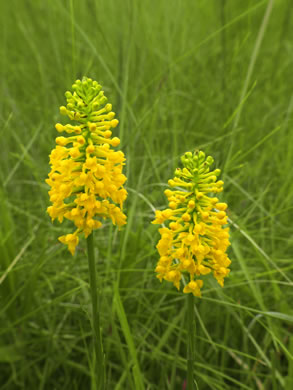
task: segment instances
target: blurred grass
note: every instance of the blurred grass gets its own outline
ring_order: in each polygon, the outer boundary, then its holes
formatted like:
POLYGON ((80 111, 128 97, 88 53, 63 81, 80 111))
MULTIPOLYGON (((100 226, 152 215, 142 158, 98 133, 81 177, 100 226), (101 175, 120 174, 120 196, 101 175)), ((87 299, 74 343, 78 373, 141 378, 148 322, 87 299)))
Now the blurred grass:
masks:
POLYGON ((48 157, 56 136, 54 124, 59 121, 59 106, 65 103, 64 93, 75 79, 87 75, 101 83, 120 120, 118 130, 127 159, 126 171, 129 196, 126 205, 128 223, 122 233, 107 225, 97 234, 98 274, 103 290, 102 313, 103 333, 107 364, 108 389, 138 389, 142 380, 145 389, 181 389, 186 377, 186 356, 185 297, 167 283, 159 284, 153 272, 157 259, 155 247, 158 237, 156 226, 150 225, 154 208, 164 206, 163 191, 182 153, 198 147, 213 155, 217 166, 224 169, 225 191, 221 198, 228 202, 232 236, 232 272, 223 290, 210 279, 206 280, 202 299, 197 301, 196 376, 199 389, 290 389, 292 381, 292 336, 293 320, 292 299, 293 187, 292 182, 293 138, 291 129, 293 104, 292 83, 292 9, 290 0, 261 1, 215 0, 194 2, 169 0, 151 1, 36 0, 0 2, 0 102, 1 163, 0 168, 0 301, 0 389, 90 389, 92 344, 88 314, 90 308, 85 243, 81 243, 74 259, 56 240, 65 227, 51 224, 46 212, 48 203, 47 186, 44 182, 48 172, 48 157))

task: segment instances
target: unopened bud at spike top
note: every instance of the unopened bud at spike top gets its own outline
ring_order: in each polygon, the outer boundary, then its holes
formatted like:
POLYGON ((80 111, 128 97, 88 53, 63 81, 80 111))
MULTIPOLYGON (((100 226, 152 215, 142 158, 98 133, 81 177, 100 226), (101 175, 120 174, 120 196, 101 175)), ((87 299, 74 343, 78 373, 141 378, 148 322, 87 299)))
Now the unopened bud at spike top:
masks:
POLYGON ((67 101, 67 108, 61 105, 60 114, 68 116, 70 120, 79 122, 77 126, 56 124, 56 131, 74 134, 69 137, 56 137, 57 146, 52 150, 50 157, 51 171, 46 181, 51 188, 49 193, 52 204, 47 210, 52 219, 58 219, 61 223, 64 218, 72 221, 77 229, 72 233, 59 237, 60 241, 68 246, 69 251, 73 254, 78 243, 80 234, 84 233, 86 238, 95 229, 101 228, 102 224, 97 218, 108 218, 115 224, 122 227, 126 222, 126 217, 122 211, 122 205, 127 196, 127 191, 122 187, 127 178, 121 173, 125 160, 124 154, 120 151, 114 151, 110 146, 117 147, 121 141, 117 137, 111 138, 112 132, 108 129, 115 128, 118 124, 118 120, 114 119, 115 113, 111 112, 112 104, 105 104, 107 100, 99 84, 86 77, 82 82, 78 80, 72 85, 73 93, 68 90, 65 94, 67 101), (101 115, 108 112, 111 114, 101 115))
POLYGON ((229 244, 229 228, 225 226, 227 222, 226 209, 228 204, 219 202, 218 198, 209 196, 210 193, 223 191, 223 181, 216 181, 221 170, 210 171, 209 167, 214 161, 212 157, 206 157, 202 151, 192 153, 187 151, 181 158, 184 168, 176 169, 174 179, 170 179, 168 183, 171 188, 164 191, 169 203, 169 208, 162 211, 156 211, 156 217, 152 224, 165 224, 169 221, 168 226, 159 229, 161 236, 157 246, 160 257, 156 268, 157 276, 160 281, 164 280, 172 282, 179 290, 183 274, 188 276, 188 282, 182 291, 185 293, 191 293, 196 296, 201 296, 201 288, 203 284, 202 276, 212 273, 220 285, 223 286, 225 277, 230 273, 229 266, 231 262, 226 253, 229 244))

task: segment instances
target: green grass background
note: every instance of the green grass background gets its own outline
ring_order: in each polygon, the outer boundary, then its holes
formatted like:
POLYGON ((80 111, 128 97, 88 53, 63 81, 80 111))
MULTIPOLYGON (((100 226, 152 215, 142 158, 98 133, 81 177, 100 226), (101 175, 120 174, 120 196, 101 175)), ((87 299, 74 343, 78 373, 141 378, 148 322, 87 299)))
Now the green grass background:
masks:
POLYGON ((70 224, 52 224, 45 210, 49 203, 45 179, 49 171, 48 156, 57 135, 53 124, 60 121, 59 106, 65 103, 64 93, 76 79, 86 75, 100 82, 120 121, 116 133, 121 139, 121 146, 127 157, 126 169, 128 197, 125 208, 128 218, 128 225, 119 232, 108 223, 95 234, 98 276, 103 292, 101 312, 107 371, 107 389, 182 389, 186 376, 186 297, 167 282, 160 284, 153 273, 158 257, 155 246, 159 237, 156 226, 150 224, 155 209, 166 206, 163 190, 184 152, 198 148, 213 156, 225 182, 225 189, 220 199, 228 202, 232 245, 229 250, 232 271, 223 289, 210 277, 206 278, 202 299, 196 299, 196 352, 195 375, 199 389, 293 389, 293 371, 292 244, 293 146, 292 123, 293 97, 293 14, 291 0, 181 0, 100 0, 11 0, 0 2, 0 216, 0 390, 29 389, 90 389, 92 373, 92 341, 90 323, 90 301, 85 240, 81 242, 74 258, 56 238, 70 229, 70 224))

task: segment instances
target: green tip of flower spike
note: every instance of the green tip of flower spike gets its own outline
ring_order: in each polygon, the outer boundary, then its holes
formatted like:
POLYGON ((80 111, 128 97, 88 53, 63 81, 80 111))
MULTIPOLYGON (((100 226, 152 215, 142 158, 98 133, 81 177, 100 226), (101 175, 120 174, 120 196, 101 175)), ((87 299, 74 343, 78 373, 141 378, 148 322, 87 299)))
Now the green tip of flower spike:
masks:
MULTIPOLYGON (((69 91, 66 92, 65 95, 67 102, 67 109, 72 112, 70 114, 70 119, 83 118, 81 117, 86 116, 91 112, 99 110, 107 101, 107 99, 104 95, 104 92, 102 91, 102 87, 98 82, 94 81, 90 78, 84 77, 82 81, 78 79, 73 83, 72 88, 73 92, 69 91)), ((69 114, 62 108, 64 116, 65 115, 69 114)))

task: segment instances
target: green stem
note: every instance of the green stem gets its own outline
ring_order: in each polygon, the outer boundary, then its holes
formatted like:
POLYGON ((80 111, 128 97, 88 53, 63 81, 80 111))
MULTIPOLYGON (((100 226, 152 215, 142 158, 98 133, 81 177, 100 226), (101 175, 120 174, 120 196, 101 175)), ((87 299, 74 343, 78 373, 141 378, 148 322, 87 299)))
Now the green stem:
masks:
POLYGON ((104 390, 105 386, 105 369, 104 356, 101 336, 100 325, 99 298, 99 294, 97 291, 96 275, 95 260, 94 249, 93 236, 92 232, 87 239, 88 259, 90 282, 90 288, 92 304, 92 326, 93 330, 95 351, 96 359, 95 371, 96 377, 95 376, 96 386, 96 390, 104 390))
POLYGON ((193 307, 194 303, 194 297, 192 293, 189 293, 187 299, 188 299, 187 312, 187 336, 188 340, 187 359, 187 390, 194 390, 194 377, 193 373, 194 353, 194 347, 195 337, 194 339, 195 332, 194 309, 193 307))

